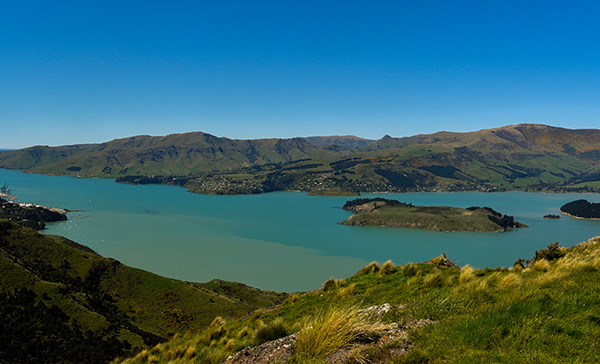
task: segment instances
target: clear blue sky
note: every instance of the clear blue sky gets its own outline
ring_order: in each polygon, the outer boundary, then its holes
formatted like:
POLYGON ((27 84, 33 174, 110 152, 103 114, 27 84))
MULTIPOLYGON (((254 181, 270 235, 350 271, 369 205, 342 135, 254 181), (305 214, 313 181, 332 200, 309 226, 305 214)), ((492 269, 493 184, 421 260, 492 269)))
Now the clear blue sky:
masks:
POLYGON ((386 134, 399 137, 442 130, 468 131, 526 122, 540 123, 571 128, 600 128, 600 2, 594 1, 227 1, 58 1, 5 1, 0 8, 0 147, 15 148, 39 144, 56 145, 107 141, 116 138, 142 134, 159 135, 195 131, 241 139, 250 138, 348 134, 377 139, 386 134))

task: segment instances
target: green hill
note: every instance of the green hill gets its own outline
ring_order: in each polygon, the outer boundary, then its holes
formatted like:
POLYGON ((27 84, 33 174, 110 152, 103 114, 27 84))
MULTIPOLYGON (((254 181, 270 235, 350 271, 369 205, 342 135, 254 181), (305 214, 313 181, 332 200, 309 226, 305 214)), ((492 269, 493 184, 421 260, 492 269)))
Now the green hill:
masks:
POLYGON ((113 259, 101 257, 88 248, 58 236, 45 236, 6 220, 0 220, 0 312, 0 363, 104 363, 116 357, 132 353, 164 341, 178 333, 198 331, 208 327, 217 316, 228 318, 240 317, 260 307, 268 307, 281 301, 285 294, 258 290, 241 284, 218 281, 214 281, 203 284, 178 281, 126 266, 113 259))
POLYGON ((205 133, 174 134, 162 137, 140 136, 114 140, 106 143, 55 147, 37 146, 16 151, 0 152, 0 167, 4 168, 23 169, 34 173, 69 174, 91 177, 114 177, 126 175, 173 175, 225 170, 274 163, 282 163, 306 159, 319 159, 337 157, 337 153, 320 148, 299 138, 285 139, 236 140, 216 137, 205 133))
POLYGON ((600 361, 600 353, 597 348, 600 337, 600 280, 600 237, 567 249, 552 243, 524 265, 521 259, 513 268, 477 269, 467 266, 459 268, 442 255, 426 263, 413 263, 397 267, 389 261, 384 264, 372 263, 348 279, 326 281, 322 289, 300 295, 291 295, 276 309, 268 312, 260 310, 245 319, 215 322, 212 327, 201 333, 184 335, 120 362, 129 364, 157 362, 172 363, 221 363, 234 353, 227 363, 507 363, 591 363, 600 361))
POLYGON ((350 136, 314 137, 286 139, 234 140, 201 133, 178 134, 161 137, 140 136, 116 140, 101 144, 54 147, 35 147, 14 151, 0 152, 0 168, 16 168, 36 173, 69 174, 87 177, 117 177, 117 181, 129 183, 166 183, 184 186, 197 193, 220 194, 257 193, 281 190, 299 190, 316 194, 354 194, 362 192, 443 191, 498 191, 502 190, 600 191, 600 129, 574 130, 534 124, 522 124, 464 133, 445 132, 401 138, 386 136, 376 142, 350 136))

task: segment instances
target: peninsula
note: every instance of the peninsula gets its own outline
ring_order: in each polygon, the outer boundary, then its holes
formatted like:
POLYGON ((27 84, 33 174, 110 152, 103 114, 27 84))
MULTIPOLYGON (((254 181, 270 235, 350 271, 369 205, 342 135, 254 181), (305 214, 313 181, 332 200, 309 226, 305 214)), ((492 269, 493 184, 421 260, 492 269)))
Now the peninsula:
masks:
POLYGON ((12 199, 10 200, 0 197, 0 219, 6 219, 14 222, 20 225, 38 230, 44 230, 46 222, 54 222, 67 220, 67 210, 42 206, 28 203, 24 203, 18 202, 12 199))
POLYGON ((510 228, 520 228, 528 226, 515 220, 512 216, 503 215, 488 207, 470 207, 466 209, 443 206, 416 206, 394 200, 379 198, 371 199, 358 199, 346 202, 343 209, 357 212, 339 224, 347 225, 368 226, 381 226, 431 230, 438 231, 463 231, 486 232, 503 232, 510 228))

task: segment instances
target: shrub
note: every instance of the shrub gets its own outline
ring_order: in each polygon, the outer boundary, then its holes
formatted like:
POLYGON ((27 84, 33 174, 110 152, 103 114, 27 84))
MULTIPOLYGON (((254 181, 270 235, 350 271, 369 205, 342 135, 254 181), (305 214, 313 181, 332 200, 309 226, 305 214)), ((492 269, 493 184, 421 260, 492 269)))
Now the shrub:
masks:
POLYGON ((566 255, 566 250, 564 247, 560 247, 558 241, 548 245, 546 248, 539 250, 535 252, 534 261, 544 260, 549 261, 555 260, 560 258, 566 255))
POLYGON ((255 345, 259 345, 265 342, 275 340, 289 335, 289 330, 282 317, 278 317, 278 318, 266 324, 262 321, 259 321, 254 333, 253 337, 253 341, 255 345))

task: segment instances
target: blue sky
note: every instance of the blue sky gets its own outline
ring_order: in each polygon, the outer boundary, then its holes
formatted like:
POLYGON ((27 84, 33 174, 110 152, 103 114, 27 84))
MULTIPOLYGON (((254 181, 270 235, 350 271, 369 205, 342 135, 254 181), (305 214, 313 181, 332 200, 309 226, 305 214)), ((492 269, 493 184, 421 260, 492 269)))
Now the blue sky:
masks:
POLYGON ((469 131, 525 122, 539 123, 572 128, 600 128, 600 3, 593 1, 270 1, 22 1, 4 2, 0 8, 0 148, 99 142, 139 134, 159 135, 197 131, 238 139, 350 134, 376 139, 386 134, 398 137, 443 130, 469 131))

